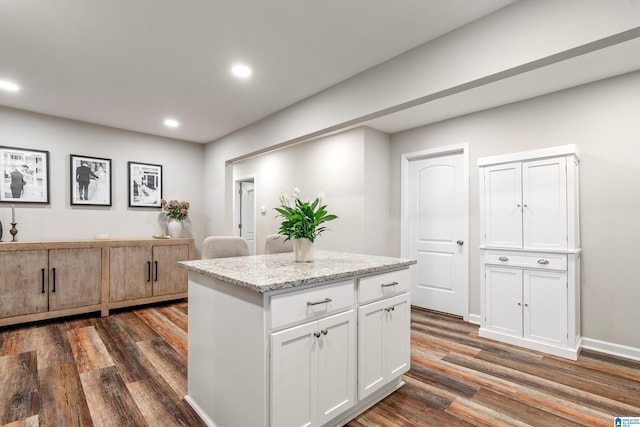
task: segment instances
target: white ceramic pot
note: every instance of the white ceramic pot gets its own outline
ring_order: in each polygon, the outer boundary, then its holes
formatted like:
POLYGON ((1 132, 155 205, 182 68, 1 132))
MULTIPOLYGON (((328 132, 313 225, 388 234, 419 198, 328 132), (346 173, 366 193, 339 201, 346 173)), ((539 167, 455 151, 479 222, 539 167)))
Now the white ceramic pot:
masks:
POLYGON ((292 239, 294 252, 294 258, 296 262, 310 262, 314 261, 315 253, 315 248, 314 244, 304 237, 299 239, 292 239))
POLYGON ((180 221, 176 219, 170 219, 168 223, 167 228, 168 235, 172 238, 180 238, 182 235, 183 225, 182 221, 180 221))

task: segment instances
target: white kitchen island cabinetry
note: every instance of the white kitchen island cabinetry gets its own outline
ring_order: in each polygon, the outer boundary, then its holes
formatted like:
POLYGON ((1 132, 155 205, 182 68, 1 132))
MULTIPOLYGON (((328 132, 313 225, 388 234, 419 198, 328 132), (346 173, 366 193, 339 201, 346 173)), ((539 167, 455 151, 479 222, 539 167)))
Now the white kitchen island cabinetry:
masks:
POLYGON ((478 159, 480 183, 481 243, 481 319, 480 336, 490 338, 571 359, 577 360, 581 345, 580 320, 580 261, 581 255, 579 225, 579 154, 574 144, 478 159))
POLYGON ((186 399, 209 426, 246 426, 269 427, 342 425, 402 385, 401 375, 409 369, 409 267, 415 260, 322 251, 318 251, 314 263, 295 263, 291 253, 181 262, 180 266, 189 270, 189 313, 188 392, 186 399), (359 366, 366 360, 383 360, 388 368, 375 387, 364 394, 358 394, 357 385, 363 372, 359 366), (376 330, 368 326, 361 330, 357 320, 359 315, 378 303, 398 320, 376 330), (360 345, 363 332, 368 338, 377 336, 386 343, 384 348, 360 345), (397 347, 397 351, 389 351, 388 346, 397 347))

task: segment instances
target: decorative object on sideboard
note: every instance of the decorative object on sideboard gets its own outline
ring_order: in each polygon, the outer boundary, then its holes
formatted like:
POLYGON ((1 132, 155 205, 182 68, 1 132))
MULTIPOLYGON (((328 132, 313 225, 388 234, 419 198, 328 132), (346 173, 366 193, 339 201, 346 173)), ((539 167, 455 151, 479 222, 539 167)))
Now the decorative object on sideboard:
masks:
POLYGON ((168 235, 173 238, 177 238, 181 237, 183 229, 183 222, 188 216, 188 209, 191 207, 188 201, 169 200, 161 199, 161 206, 166 215, 169 220, 167 226, 168 235))
POLYGON ((17 228, 16 227, 17 223, 11 223, 12 227, 10 230, 10 234, 12 235, 12 239, 11 242, 17 242, 16 235, 18 232, 17 228))
POLYGON ((328 207, 322 203, 325 196, 323 192, 318 195, 314 201, 302 201, 300 195, 300 191, 297 187, 293 189, 292 202, 284 191, 281 191, 280 200, 281 205, 275 209, 279 214, 278 216, 284 218, 280 226, 278 234, 286 236, 285 240, 292 240, 294 249, 294 258, 296 262, 310 262, 314 260, 314 244, 316 237, 327 229, 323 224, 339 217, 328 213, 326 207, 328 207))

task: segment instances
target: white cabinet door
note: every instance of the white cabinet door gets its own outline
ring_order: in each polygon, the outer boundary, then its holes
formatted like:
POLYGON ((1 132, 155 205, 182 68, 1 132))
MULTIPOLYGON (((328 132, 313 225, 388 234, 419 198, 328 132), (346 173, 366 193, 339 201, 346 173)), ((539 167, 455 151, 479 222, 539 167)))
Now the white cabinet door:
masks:
POLYGON ((387 360, 387 371, 389 379, 396 377, 408 371, 410 367, 410 297, 408 293, 388 300, 390 304, 391 310, 387 312, 386 335, 386 349, 388 353, 387 360))
POLYGON ((285 427, 320 426, 355 405, 356 359, 356 346, 355 342, 356 326, 355 311, 349 311, 271 334, 271 425, 285 427))
POLYGON ((567 250, 567 182, 566 157, 525 162, 522 166, 522 179, 523 189, 522 193, 523 217, 523 245, 525 249, 557 250, 567 250))
POLYGON ((556 346, 565 347, 567 343, 567 272, 556 272, 529 270, 524 270, 524 338, 535 341, 556 346))
POLYGON ((359 307, 358 316, 358 398, 361 400, 373 393, 385 385, 392 379, 409 370, 410 364, 410 331, 409 326, 410 316, 409 293, 396 296, 359 307))
POLYGON ((289 427, 314 426, 318 425, 314 418, 317 413, 318 395, 318 351, 319 341, 315 335, 318 331, 318 322, 312 322, 271 334, 271 426, 289 427))
POLYGON ((485 282, 485 303, 486 307, 485 312, 485 327, 496 332, 517 337, 522 337, 523 333, 522 294, 522 269, 487 266, 485 270, 486 275, 485 282))
POLYGON ((320 334, 318 338, 319 345, 318 360, 318 396, 319 402, 318 406, 319 414, 318 424, 322 425, 353 406, 355 402, 356 366, 356 327, 355 310, 350 311, 319 320, 318 327, 320 334))
POLYGON ((523 244, 522 237, 522 185, 521 162, 510 163, 490 166, 485 167, 484 177, 485 183, 485 210, 484 214, 485 226, 485 242, 487 246, 507 248, 522 248, 523 244))

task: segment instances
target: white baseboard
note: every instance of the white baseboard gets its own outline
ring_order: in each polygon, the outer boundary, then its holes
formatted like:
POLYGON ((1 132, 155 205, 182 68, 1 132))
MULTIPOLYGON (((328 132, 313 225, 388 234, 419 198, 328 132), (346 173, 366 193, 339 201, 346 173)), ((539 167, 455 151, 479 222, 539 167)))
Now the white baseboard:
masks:
POLYGON ((481 316, 478 314, 469 314, 468 318, 468 322, 474 324, 480 325, 481 321, 481 316))
POLYGON ((582 348, 593 350, 612 355, 640 361, 640 348, 631 347, 599 340, 583 337, 582 340, 582 348))

